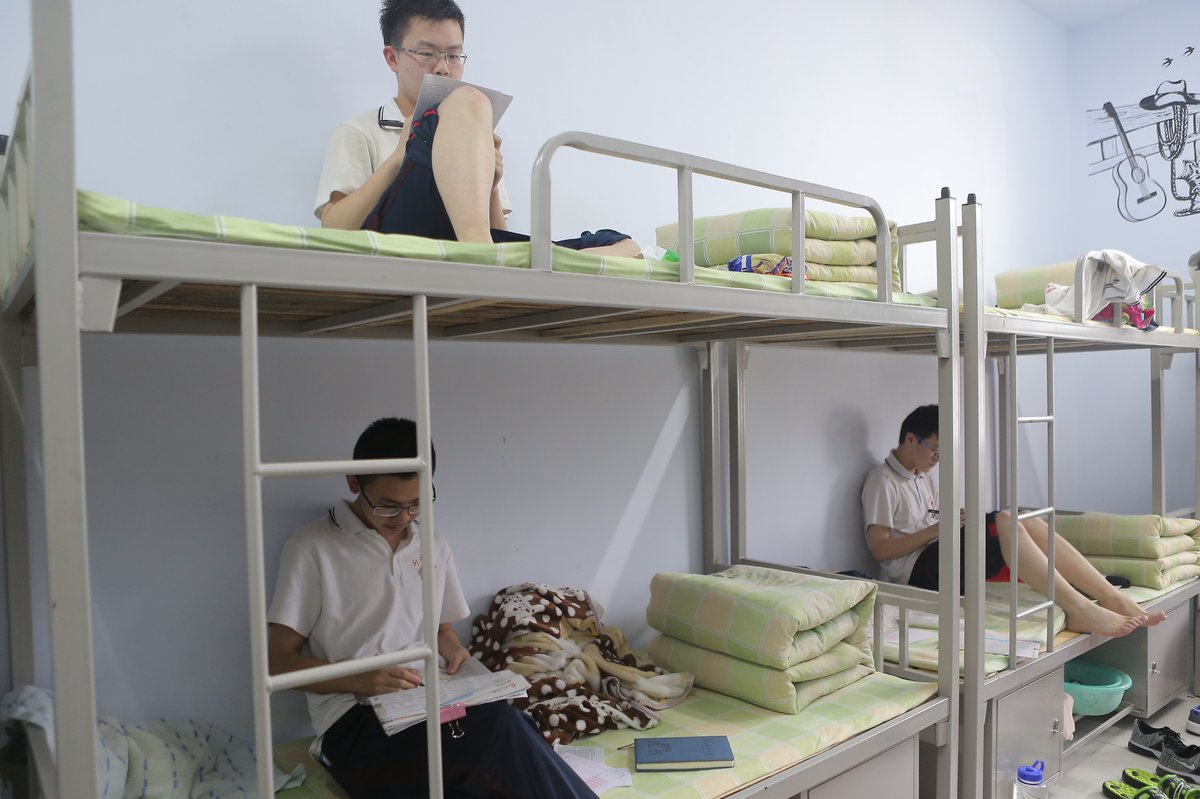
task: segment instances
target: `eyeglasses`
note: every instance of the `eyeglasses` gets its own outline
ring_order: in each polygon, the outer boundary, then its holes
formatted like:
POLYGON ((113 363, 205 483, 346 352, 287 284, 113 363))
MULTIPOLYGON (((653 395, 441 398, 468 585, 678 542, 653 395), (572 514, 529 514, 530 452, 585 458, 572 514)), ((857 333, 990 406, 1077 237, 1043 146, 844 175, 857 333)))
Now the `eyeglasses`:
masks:
POLYGON ((464 66, 468 56, 460 52, 437 51, 429 49, 412 49, 403 47, 393 46, 393 50, 410 54, 418 63, 427 66, 435 64, 441 59, 445 58, 448 68, 460 68, 464 66))
MULTIPOLYGON (((398 506, 394 505, 375 505, 368 497, 360 485, 360 493, 363 499, 371 509, 373 514, 380 517, 391 518, 398 516, 402 513, 406 513, 411 517, 417 517, 420 513, 420 502, 419 500, 403 505, 398 506)), ((436 502, 436 488, 434 485, 432 493, 433 495, 431 501, 436 502)))
POLYGON ((919 436, 915 436, 917 441, 931 452, 933 460, 937 461, 941 458, 938 450, 933 448, 925 439, 919 436))

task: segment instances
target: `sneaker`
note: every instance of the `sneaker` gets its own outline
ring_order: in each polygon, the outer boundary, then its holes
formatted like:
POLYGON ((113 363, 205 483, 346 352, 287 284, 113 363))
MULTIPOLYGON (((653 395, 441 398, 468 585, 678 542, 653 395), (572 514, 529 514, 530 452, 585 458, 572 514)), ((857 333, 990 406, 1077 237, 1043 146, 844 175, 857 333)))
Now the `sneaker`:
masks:
POLYGON ((1133 731, 1127 745, 1131 751, 1154 758, 1159 758, 1163 751, 1164 741, 1170 740, 1182 746, 1182 741, 1178 733, 1169 727, 1154 727, 1140 719, 1136 719, 1133 731))
POLYGON ((1200 746, 1190 745, 1184 745, 1178 741, 1164 740, 1163 751, 1156 769, 1157 775, 1175 774, 1192 783, 1200 782, 1200 746))
POLYGON ((1186 726, 1187 732, 1200 735, 1200 705, 1191 709, 1186 726))

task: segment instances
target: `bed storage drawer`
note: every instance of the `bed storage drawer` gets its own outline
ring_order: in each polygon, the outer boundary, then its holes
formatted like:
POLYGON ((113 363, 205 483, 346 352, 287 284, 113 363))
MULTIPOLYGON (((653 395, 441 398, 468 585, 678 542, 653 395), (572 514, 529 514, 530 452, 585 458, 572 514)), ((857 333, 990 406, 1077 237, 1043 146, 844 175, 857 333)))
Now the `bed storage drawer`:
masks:
POLYGON ((1059 668, 995 700, 991 745, 986 747, 990 760, 986 774, 990 776, 992 790, 989 796, 998 799, 1010 796, 1017 766, 1040 760, 1046 762, 1045 775, 1048 780, 1059 775, 1062 749, 1061 735, 1064 694, 1064 671, 1059 668))
POLYGON ((918 795, 918 745, 915 737, 901 743, 846 772, 808 791, 808 799, 860 799, 866 796, 885 796, 891 799, 917 799, 918 795))
POLYGON ((1193 649, 1192 638, 1192 602, 1188 600, 1169 610, 1166 619, 1154 627, 1137 629, 1127 636, 1109 641, 1087 654, 1086 658, 1105 663, 1129 674, 1134 682, 1125 696, 1125 700, 1134 703, 1133 714, 1144 717, 1151 715, 1189 685, 1192 668, 1193 649))

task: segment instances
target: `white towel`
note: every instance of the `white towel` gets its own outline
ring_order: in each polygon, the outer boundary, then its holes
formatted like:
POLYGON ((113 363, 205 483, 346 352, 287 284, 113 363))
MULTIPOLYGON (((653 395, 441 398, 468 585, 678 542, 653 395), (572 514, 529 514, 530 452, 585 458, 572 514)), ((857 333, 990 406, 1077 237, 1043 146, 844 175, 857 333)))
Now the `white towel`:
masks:
POLYGON ((1136 303, 1166 277, 1166 271, 1156 266, 1148 265, 1119 250, 1108 249, 1086 252, 1077 259, 1077 269, 1082 263, 1083 269, 1080 287, 1051 284, 1047 288, 1045 305, 1027 306, 1022 309, 1054 313, 1071 317, 1075 316, 1075 291, 1081 291, 1084 319, 1090 320, 1111 302, 1136 303))

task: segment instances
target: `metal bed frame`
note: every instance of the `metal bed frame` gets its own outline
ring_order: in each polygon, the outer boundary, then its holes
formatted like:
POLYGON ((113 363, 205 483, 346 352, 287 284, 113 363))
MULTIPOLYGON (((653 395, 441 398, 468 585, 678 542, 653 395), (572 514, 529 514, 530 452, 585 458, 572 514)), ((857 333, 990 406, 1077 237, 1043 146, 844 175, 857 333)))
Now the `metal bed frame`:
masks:
MULTIPOLYGON (((159 317, 137 318, 137 309, 188 283, 236 290, 243 373, 244 472, 256 742, 259 753, 271 751, 270 693, 322 679, 422 657, 431 665, 437 655, 429 646, 282 675, 267 674, 262 529, 263 479, 404 470, 418 472, 422 498, 430 494, 430 407, 428 368, 431 313, 484 300, 515 311, 484 323, 459 326, 463 335, 532 336, 572 321, 635 315, 646 309, 671 310, 672 320, 596 332, 593 338, 664 341, 699 347, 705 378, 702 424, 707 434, 718 428, 720 342, 772 340, 789 332, 801 337, 856 336, 882 328, 929 340, 938 352, 944 429, 957 431, 959 311, 951 300, 935 308, 892 304, 889 270, 880 269, 877 302, 806 296, 800 269, 790 295, 695 286, 692 247, 692 176, 700 173, 789 193, 795 234, 803 247, 804 200, 810 197, 865 209, 878 221, 880 252, 889 252, 887 225, 877 204, 867 197, 665 150, 584 134, 565 134, 546 143, 534 166, 533 268, 529 271, 405 259, 403 270, 388 269, 396 259, 77 232, 73 57, 60 46, 72 33, 71 0, 40 0, 32 5, 32 65, 0 182, 0 281, 0 363, 4 526, 9 568, 8 611, 15 683, 33 682, 32 610, 29 581, 21 366, 35 357, 39 370, 43 473, 57 751, 56 792, 63 797, 94 795, 98 756, 83 442, 81 333, 119 330, 232 332, 229 325, 159 317), (419 444, 417 458, 392 461, 262 462, 259 437, 258 340, 263 335, 327 333, 391 320, 411 322, 419 444), (550 160, 563 146, 661 165, 678 172, 681 260, 678 285, 554 273, 550 259, 550 160), (362 308, 296 323, 261 323, 261 300, 276 291, 353 292, 372 300, 362 308), (35 335, 36 353, 24 349, 35 335)), ((939 678, 939 697, 733 795, 793 795, 823 782, 922 732, 932 730, 939 746, 938 794, 947 799, 956 793, 958 692, 950 676, 939 678)), ((704 466, 705 565, 716 564, 723 549, 721 470, 715 449, 705 445, 704 466)), ((957 209, 947 192, 937 203, 937 218, 928 225, 939 241, 939 282, 952 299, 958 286, 957 209)), ((946 521, 942 568, 947 580, 957 580, 957 531, 946 521)), ((952 454, 943 473, 943 495, 957 501, 960 490, 952 454)), ((433 725, 428 736, 430 773, 440 771, 440 740, 433 725)), ((958 652, 949 648, 942 656, 942 675, 958 673, 958 652)), ((429 558, 435 518, 427 511, 421 556, 429 558)), ((941 608, 945 625, 957 624, 957 603, 944 601, 941 608)), ((270 786, 270 757, 259 759, 260 789, 270 786)), ((435 640, 436 619, 425 616, 425 640, 435 640)), ((425 607, 432 607, 432 582, 423 575, 425 607)), ((436 684, 430 684, 428 710, 438 708, 436 684)), ((743 512, 735 493, 731 506, 736 516, 743 512)), ((443 795, 436 780, 430 796, 443 795)))
MULTIPOLYGON (((1000 430, 997 458, 1001 505, 1018 509, 1016 464, 1017 430, 1020 425, 1044 425, 1047 432, 1048 478, 1046 506, 1014 514, 1008 533, 1015 540, 1017 519, 1045 516, 1054 530, 1054 360, 1056 351, 1148 350, 1150 355, 1153 480, 1153 512, 1160 515, 1194 514, 1196 507, 1168 512, 1165 493, 1165 416, 1164 373, 1178 353, 1195 355, 1197 455, 1196 506, 1200 506, 1200 336, 1179 332, 1196 326, 1195 288, 1176 276, 1165 290, 1159 290, 1157 308, 1170 304, 1172 331, 1145 332, 1121 325, 1119 312, 1110 327, 1078 322, 985 314, 981 241, 982 208, 971 194, 962 208, 961 242, 963 266, 962 357, 963 364, 962 425, 943 441, 961 441, 964 464, 987 463, 988 414, 985 405, 988 359, 995 360, 999 374, 997 414, 1000 430), (1046 358, 1046 414, 1038 416, 1017 416, 1016 363, 1018 355, 1042 352, 1046 358)), ((966 799, 985 797, 984 754, 985 726, 991 701, 1035 680, 1109 639, 1091 635, 1080 635, 1056 647, 1053 632, 1053 596, 1018 614, 1016 597, 1017 569, 1012 567, 1009 642, 1010 668, 989 677, 984 668, 984 521, 987 478, 982 469, 967 469, 964 497, 967 514, 965 595, 961 608, 964 630, 959 794, 966 799), (1049 650, 1034 660, 1016 658, 1017 619, 1038 613, 1046 613, 1049 650)), ((743 360, 730 360, 729 394, 737 402, 729 423, 732 562, 756 563, 746 555, 744 440, 745 419, 740 411, 744 389, 743 360)), ((918 611, 946 614, 947 603, 959 614, 959 603, 945 594, 881 583, 876 613, 886 604, 899 608, 899 664, 888 667, 889 672, 916 679, 921 673, 908 667, 908 613, 918 611)), ((864 337, 840 345, 858 348, 927 351, 927 342, 897 343, 894 336, 864 337)), ((898 228, 902 245, 934 240, 935 231, 926 224, 898 228)), ((1147 606, 1200 595, 1199 580, 1147 606)), ((946 489, 946 469, 940 469, 943 496, 951 496, 946 489)), ((938 397, 943 409, 950 400, 942 387, 938 397)), ((1077 295, 1076 320, 1084 318, 1080 299, 1077 295)), ((944 668, 939 662, 938 680, 946 679, 944 668)), ((1047 556, 1053 570, 1053 544, 1047 556)), ((956 447, 943 448, 943 458, 956 447)), ((947 621, 941 616, 939 636, 947 621)), ((876 659, 882 644, 876 639, 876 659)))

